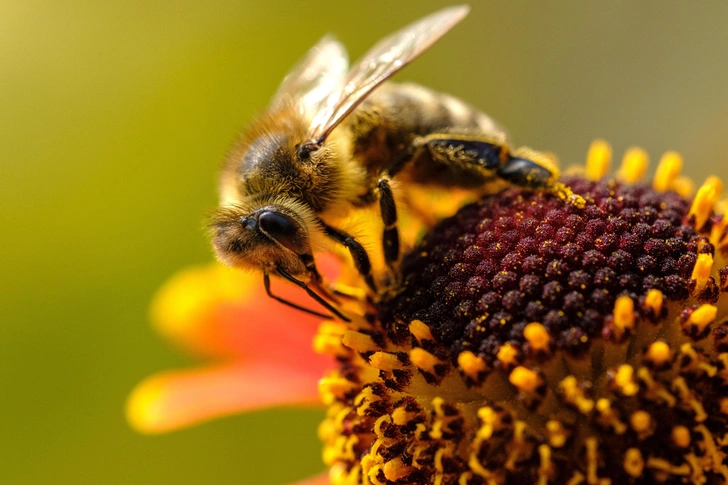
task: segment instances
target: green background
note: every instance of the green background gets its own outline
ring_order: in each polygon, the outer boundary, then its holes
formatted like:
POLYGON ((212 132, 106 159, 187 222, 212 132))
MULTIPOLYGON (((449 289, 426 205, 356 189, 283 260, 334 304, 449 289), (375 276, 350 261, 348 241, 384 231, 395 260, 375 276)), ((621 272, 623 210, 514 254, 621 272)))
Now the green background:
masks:
MULTIPOLYGON (((281 484, 320 471, 320 448, 314 431, 323 414, 317 411, 277 410, 229 418, 165 436, 147 437, 132 433, 123 419, 124 398, 139 380, 155 371, 192 365, 191 361, 161 340, 147 324, 147 305, 152 292, 176 269, 212 258, 201 227, 206 210, 214 207, 217 164, 237 131, 265 104, 290 66, 325 33, 336 32, 355 58, 382 36, 446 4, 430 1, 386 3, 371 0, 346 2, 229 1, 27 2, 0 1, 0 318, 0 484, 281 484)), ((516 142, 556 152, 564 165, 580 162, 593 137, 607 137, 619 155, 631 144, 643 145, 655 160, 667 148, 684 153, 687 173, 700 181, 711 173, 727 176, 728 138, 728 4, 721 2, 477 2, 466 20, 399 76, 460 96, 487 111, 509 129, 516 142)))

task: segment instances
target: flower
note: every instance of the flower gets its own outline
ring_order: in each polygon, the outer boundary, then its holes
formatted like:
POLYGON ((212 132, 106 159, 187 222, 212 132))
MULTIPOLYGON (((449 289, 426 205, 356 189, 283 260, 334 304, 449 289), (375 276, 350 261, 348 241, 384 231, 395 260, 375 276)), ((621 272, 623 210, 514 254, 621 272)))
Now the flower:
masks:
MULTIPOLYGON (((232 356, 237 369, 255 384, 255 373, 272 369, 295 376, 302 370, 263 345, 296 328, 308 328, 318 357, 304 349, 300 341, 282 343, 324 377, 317 384, 328 413, 319 430, 328 476, 313 483, 390 485, 421 484, 494 485, 498 484, 721 483, 728 481, 728 283, 728 221, 723 218, 727 203, 718 201, 722 183, 710 176, 690 201, 691 183, 679 175, 682 162, 678 154, 665 153, 650 184, 641 181, 647 167, 647 155, 637 148, 628 151, 615 177, 607 175, 612 150, 602 141, 592 144, 584 170, 570 171, 562 180, 587 201, 584 207, 571 206, 553 195, 512 188, 480 199, 438 223, 404 256, 398 277, 402 282, 370 301, 351 302, 345 307, 352 322, 325 321, 313 335, 310 318, 283 307, 257 314, 261 325, 241 316, 246 309, 239 303, 236 311, 215 310, 231 303, 224 298, 191 295, 162 305, 158 315, 193 315, 191 328, 223 328, 212 338, 182 342, 210 354, 232 356), (232 336, 258 330, 261 347, 232 336), (259 330, 285 324, 286 332, 259 330)), ((240 388, 241 381, 222 379, 217 387, 203 373, 196 388, 200 395, 188 418, 183 393, 171 393, 175 399, 156 399, 155 389, 168 390, 170 381, 188 385, 176 375, 158 377, 140 386, 131 399, 130 419, 138 428, 156 431, 255 406, 283 403, 286 396, 257 400, 240 388), (247 398, 217 403, 226 385, 247 398), (163 403, 157 412, 149 403, 163 403)), ((205 294, 230 294, 210 282, 198 290, 205 294)), ((254 298, 251 309, 266 305, 254 298)))

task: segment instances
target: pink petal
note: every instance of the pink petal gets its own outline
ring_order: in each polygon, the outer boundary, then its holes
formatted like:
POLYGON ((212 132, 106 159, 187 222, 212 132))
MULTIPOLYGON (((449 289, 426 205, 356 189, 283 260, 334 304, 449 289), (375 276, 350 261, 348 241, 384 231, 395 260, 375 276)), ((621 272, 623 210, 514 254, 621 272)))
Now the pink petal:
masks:
POLYGON ((131 425, 140 432, 154 434, 181 428, 219 417, 268 407, 298 405, 319 405, 320 401, 316 386, 321 375, 320 371, 310 371, 306 366, 292 367, 259 363, 253 365, 241 364, 213 367, 203 369, 163 373, 151 377, 140 383, 132 393, 127 404, 127 418, 131 425))

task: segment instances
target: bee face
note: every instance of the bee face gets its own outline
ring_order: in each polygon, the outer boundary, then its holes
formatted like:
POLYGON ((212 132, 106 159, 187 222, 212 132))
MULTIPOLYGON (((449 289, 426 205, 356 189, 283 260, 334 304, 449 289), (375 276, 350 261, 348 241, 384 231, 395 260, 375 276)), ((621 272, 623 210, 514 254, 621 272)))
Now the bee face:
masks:
POLYGON ((211 226, 213 247, 219 259, 230 266, 260 269, 264 271, 272 271, 279 268, 291 274, 305 274, 307 271, 301 259, 301 255, 310 253, 309 235, 305 224, 295 212, 284 206, 274 204, 262 207, 252 211, 236 206, 218 210, 214 216, 211 226))

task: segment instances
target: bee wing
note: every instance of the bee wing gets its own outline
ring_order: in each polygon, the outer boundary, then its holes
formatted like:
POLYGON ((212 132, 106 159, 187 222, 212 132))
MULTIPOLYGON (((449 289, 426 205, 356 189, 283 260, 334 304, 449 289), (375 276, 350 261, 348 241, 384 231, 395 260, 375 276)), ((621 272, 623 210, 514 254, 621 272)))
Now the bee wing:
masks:
POLYGON ((383 39, 367 52, 349 72, 343 81, 339 90, 331 92, 315 115, 309 133, 308 140, 320 144, 337 125, 379 85, 411 62, 430 47, 440 38, 467 15, 470 9, 466 4, 440 10, 398 31, 383 39))
POLYGON ((348 57, 345 47, 331 35, 327 35, 308 51, 304 58, 299 61, 283 80, 272 100, 271 108, 280 108, 292 104, 297 105, 303 114, 313 115, 318 106, 333 92, 338 92, 343 84, 348 67, 348 57))

